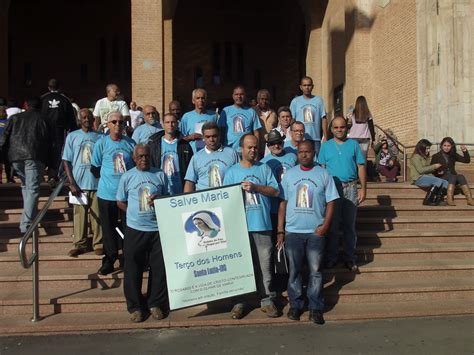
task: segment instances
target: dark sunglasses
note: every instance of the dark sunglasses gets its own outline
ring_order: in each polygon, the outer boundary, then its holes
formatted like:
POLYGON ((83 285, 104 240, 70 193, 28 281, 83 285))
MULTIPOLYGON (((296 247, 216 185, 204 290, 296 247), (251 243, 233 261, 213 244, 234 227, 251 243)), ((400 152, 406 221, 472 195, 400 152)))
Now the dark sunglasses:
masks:
POLYGON ((346 128, 346 125, 342 126, 333 126, 334 129, 342 129, 346 128))
POLYGON ((283 143, 282 141, 278 141, 276 142, 271 142, 267 143, 267 145, 268 147, 276 145, 282 145, 283 143))
POLYGON ((122 120, 112 120, 108 122, 113 124, 114 125, 118 125, 116 124, 122 125, 126 122, 122 120))

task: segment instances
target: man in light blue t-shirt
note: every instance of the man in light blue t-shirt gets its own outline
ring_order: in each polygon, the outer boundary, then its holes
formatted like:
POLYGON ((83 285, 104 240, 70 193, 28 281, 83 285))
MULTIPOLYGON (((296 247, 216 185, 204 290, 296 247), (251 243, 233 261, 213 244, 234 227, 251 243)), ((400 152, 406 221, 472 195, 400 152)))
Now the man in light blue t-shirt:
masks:
MULTIPOLYGON (((255 271, 257 290, 261 298, 261 310, 270 317, 276 317, 280 315, 274 304, 276 293, 272 286, 273 271, 271 265, 273 250, 273 245, 271 233, 272 227, 270 216, 270 197, 276 197, 280 194, 278 184, 269 166, 257 161, 258 155, 258 139, 252 134, 246 134, 240 138, 240 144, 242 155, 242 160, 231 167, 226 173, 224 179, 224 185, 241 183, 244 195, 247 224, 255 271)), ((231 315, 232 319, 241 319, 244 313, 244 303, 239 302, 232 308, 231 315)))
POLYGON ((331 268, 337 265, 338 261, 339 241, 339 228, 342 227, 343 255, 343 260, 347 268, 351 271, 357 271, 356 258, 356 243, 357 239, 356 230, 356 224, 357 206, 365 200, 366 194, 366 177, 365 158, 357 141, 347 138, 347 124, 345 119, 341 116, 334 118, 331 124, 331 129, 335 137, 322 145, 318 160, 321 165, 325 166, 329 173, 333 176, 341 198, 336 203, 333 219, 330 232, 331 236, 329 240, 327 251, 328 253, 326 267, 331 268), (360 180, 361 188, 358 192, 357 185, 358 178, 360 180))
POLYGON ((142 143, 146 144, 151 136, 156 133, 163 130, 162 126, 161 126, 159 114, 155 107, 150 105, 143 106, 144 123, 135 128, 133 133, 132 138, 137 144, 142 143))
POLYGON ((99 214, 102 226, 103 238, 104 256, 102 260, 102 266, 97 273, 102 275, 106 275, 114 271, 114 264, 118 257, 118 252, 122 247, 122 239, 116 231, 116 227, 123 228, 119 223, 119 216, 123 225, 125 218, 121 215, 116 203, 116 194, 120 178, 126 171, 131 169, 135 165, 132 159, 135 142, 130 138, 122 134, 125 121, 122 115, 116 111, 108 115, 107 125, 109 133, 98 140, 94 147, 91 165, 91 171, 98 179, 100 176, 97 193, 99 205, 99 214))
POLYGON ((132 322, 142 322, 149 311, 153 318, 159 320, 167 316, 169 309, 164 261, 153 202, 157 197, 168 194, 168 181, 162 170, 150 167, 150 149, 147 145, 139 144, 134 149, 133 157, 136 167, 123 174, 120 180, 116 196, 117 204, 122 211, 126 212, 127 218, 124 241, 124 293, 127 303, 127 308, 132 322), (145 299, 142 294, 142 288, 143 274, 148 261, 150 267, 148 287, 145 299))
POLYGON ((79 197, 84 194, 87 200, 85 205, 74 204, 74 224, 73 247, 67 255, 75 257, 88 251, 87 249, 88 225, 90 220, 91 228, 93 236, 92 245, 96 255, 103 255, 102 240, 102 231, 100 225, 98 201, 96 193, 98 185, 98 180, 90 171, 91 166, 92 154, 94 146, 101 136, 99 133, 93 130, 94 118, 92 114, 88 109, 84 108, 79 111, 79 118, 81 128, 67 135, 62 156, 64 169, 69 181, 69 185, 71 192, 74 196, 79 197))
POLYGON ((233 105, 225 107, 221 113, 218 123, 222 130, 223 136, 223 141, 224 145, 232 148, 239 152, 240 150, 239 141, 242 136, 247 133, 253 133, 258 139, 261 126, 260 121, 256 112, 253 108, 245 106, 245 100, 246 94, 244 86, 236 86, 233 91, 232 97, 234 101, 233 105))
POLYGON ((202 128, 203 139, 205 143, 205 147, 194 155, 192 157, 185 176, 184 192, 190 192, 223 186, 224 177, 227 169, 239 161, 238 155, 234 149, 222 146, 220 142, 219 133, 219 129, 216 123, 211 121, 204 124, 202 128))
POLYGON ((300 82, 300 88, 303 94, 294 98, 290 104, 290 109, 295 120, 303 122, 305 126, 306 133, 309 137, 311 139, 315 141, 316 157, 318 156, 321 142, 327 139, 327 121, 324 103, 321 97, 312 95, 312 91, 314 87, 312 77, 304 76, 300 82))
POLYGON ((298 147, 298 159, 300 164, 289 170, 284 176, 282 182, 282 196, 283 200, 280 206, 278 217, 277 246, 281 246, 284 240, 289 266, 288 293, 290 308, 287 315, 290 320, 299 320, 304 306, 302 275, 304 261, 306 258, 309 271, 309 279, 306 294, 308 300, 309 320, 318 324, 324 324, 324 302, 322 294, 323 284, 321 266, 327 234, 331 223, 335 202, 339 197, 333 179, 325 170, 314 163, 315 150, 313 141, 308 140, 300 143, 298 147))
POLYGON ((205 147, 202 137, 202 127, 204 123, 210 121, 217 122, 216 112, 206 109, 207 95, 206 89, 198 88, 192 91, 192 103, 196 106, 194 110, 184 114, 179 124, 179 130, 183 135, 185 140, 189 142, 193 150, 194 154, 205 147))

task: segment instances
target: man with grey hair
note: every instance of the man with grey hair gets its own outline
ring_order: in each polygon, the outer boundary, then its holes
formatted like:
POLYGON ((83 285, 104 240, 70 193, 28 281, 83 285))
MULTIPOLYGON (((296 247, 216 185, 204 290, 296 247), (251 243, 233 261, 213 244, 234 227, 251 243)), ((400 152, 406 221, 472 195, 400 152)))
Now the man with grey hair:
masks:
POLYGON ((143 112, 145 123, 136 127, 133 133, 132 138, 136 143, 148 143, 149 138, 154 134, 158 132, 163 130, 162 126, 160 122, 160 117, 158 112, 155 107, 150 105, 143 106, 143 112))
POLYGON ((153 200, 168 193, 168 181, 163 171, 150 165, 150 146, 143 144, 139 144, 134 147, 133 157, 136 167, 124 173, 120 179, 116 195, 117 205, 126 214, 127 218, 124 241, 124 291, 131 322, 142 322, 148 312, 154 319, 159 320, 167 316, 169 309, 165 271, 163 255, 154 207, 153 200), (143 273, 148 262, 150 267, 148 281, 147 297, 143 297, 142 292, 143 273))
POLYGON ((180 130, 183 135, 185 140, 189 142, 193 150, 194 154, 203 148, 205 144, 202 138, 202 134, 201 129, 204 123, 210 121, 217 122, 216 112, 206 109, 207 94, 206 89, 198 88, 193 90, 192 95, 192 102, 195 108, 195 109, 184 114, 179 125, 180 130))
POLYGON ((104 256, 102 260, 102 265, 98 272, 100 275, 106 275, 114 271, 114 264, 118 257, 119 251, 122 246, 122 240, 115 229, 119 226, 119 216, 123 225, 124 219, 120 214, 116 202, 116 195, 120 178, 127 170, 131 169, 134 165, 132 158, 133 150, 135 143, 131 138, 123 135, 123 129, 125 122, 124 118, 120 112, 111 112, 107 118, 107 127, 110 133, 101 137, 95 144, 91 164, 91 171, 97 179, 100 177, 97 192, 99 207, 99 215, 102 227, 104 256))
POLYGON ((107 128, 107 117, 110 112, 120 112, 126 122, 130 122, 130 114, 129 109, 126 102, 119 99, 120 89, 116 84, 112 83, 106 86, 106 94, 107 96, 97 101, 94 108, 93 113, 95 120, 95 130, 99 130, 100 127, 107 128))

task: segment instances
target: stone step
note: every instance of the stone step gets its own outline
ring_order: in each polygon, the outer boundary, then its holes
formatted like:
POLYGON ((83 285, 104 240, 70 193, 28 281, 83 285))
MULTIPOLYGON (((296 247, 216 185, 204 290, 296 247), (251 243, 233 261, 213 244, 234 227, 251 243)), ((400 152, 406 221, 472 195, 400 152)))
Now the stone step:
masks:
MULTIPOLYGON (((21 196, 8 196, 0 195, 0 210, 11 209, 19 209, 23 208, 23 200, 21 196)), ((68 201, 68 196, 57 196, 49 208, 66 208, 70 207, 68 201)), ((38 208, 41 209, 45 204, 48 200, 48 196, 43 196, 39 198, 38 204, 38 208)))
MULTIPOLYGON (((458 278, 454 280, 448 277, 438 279, 435 284, 430 280, 414 280, 392 279, 390 283, 377 281, 354 282, 346 283, 339 281, 334 281, 325 285, 324 291, 327 307, 330 308, 349 303, 350 304, 393 301, 408 301, 424 299, 432 301, 436 299, 440 301, 456 299, 463 299, 468 300, 474 294, 474 280, 470 278, 458 278)), ((126 310, 126 306, 122 287, 106 289, 86 289, 76 288, 64 290, 43 290, 40 294, 40 313, 44 315, 63 313, 106 312, 126 310)), ((31 314, 32 295, 30 289, 15 290, 0 290, 0 314, 4 315, 25 314, 31 314)), ((218 303, 228 303, 228 300, 223 300, 218 303)), ((254 305, 258 308, 258 302, 254 305)))
POLYGON ((357 242, 359 246, 365 245, 368 246, 380 246, 380 247, 418 243, 428 243, 432 242, 439 243, 474 243, 474 230, 449 230, 427 231, 422 231, 415 229, 410 230, 373 231, 369 230, 358 230, 357 233, 358 240, 357 242))
MULTIPOLYGON (((21 187, 20 183, 8 183, 4 184, 0 184, 0 196, 9 196, 11 197, 16 196, 21 197, 22 195, 21 187)), ((40 197, 50 196, 53 191, 48 183, 44 182, 40 184, 40 197)), ((67 195, 69 192, 69 188, 65 185, 61 191, 60 191, 59 195, 67 195)))
MULTIPOLYGON (((373 280, 385 282, 393 278, 397 278, 409 280, 431 280, 435 285, 437 279, 445 277, 469 278, 474 276, 474 260, 468 258, 462 259, 449 259, 445 257, 433 260, 414 259, 404 260, 397 259, 375 260, 371 262, 363 261, 359 262, 359 272, 355 273, 348 271, 343 265, 339 265, 332 269, 324 269, 324 279, 329 282, 334 279, 348 281, 353 281, 356 277, 358 281, 373 280)), ((119 270, 107 276, 98 275, 97 271, 101 265, 99 260, 90 260, 85 266, 78 267, 73 263, 67 267, 45 268, 40 263, 40 290, 58 289, 67 290, 77 288, 83 289, 96 288, 111 288, 122 287, 123 273, 119 270)), ((32 280, 32 269, 23 269, 18 260, 15 267, 10 269, 0 268, 0 290, 20 290, 26 288, 31 288, 32 280)), ((144 280, 148 279, 148 273, 144 272, 144 280)), ((78 258, 84 258, 83 254, 78 258)))
POLYGON ((433 216, 413 216, 409 217, 398 217, 394 218, 390 217, 363 217, 357 218, 356 225, 358 229, 369 230, 377 230, 381 231, 386 230, 395 230, 393 229, 402 230, 410 229, 433 230, 458 229, 461 225, 463 229, 474 228, 474 216, 444 217, 439 217, 433 218, 433 216))
MULTIPOLYGON (((168 318, 158 321, 149 318, 143 323, 131 323, 127 312, 103 312, 99 314, 95 312, 77 314, 73 313, 63 313, 49 316, 38 322, 33 323, 29 320, 29 316, 0 316, 0 332, 4 335, 43 335, 55 333, 99 332, 106 330, 116 331, 118 330, 125 331, 141 329, 153 329, 183 327, 228 326, 264 324, 308 324, 308 312, 303 313, 301 322, 290 321, 286 316, 271 319, 267 317, 257 308, 252 310, 242 319, 237 321, 230 319, 228 311, 208 309, 205 305, 201 305, 171 312, 168 318)), ((445 315, 465 315, 474 313, 474 307, 473 302, 462 300, 430 301, 413 301, 347 304, 342 304, 328 310, 324 317, 328 321, 418 317, 445 315)), ((288 305, 283 310, 284 315, 288 310, 288 305)))
POLYGON ((425 206, 420 203, 416 204, 380 205, 374 201, 367 201, 358 207, 357 217, 378 217, 391 218, 416 216, 423 217, 429 216, 434 217, 461 217, 474 216, 474 206, 459 204, 455 206, 425 206))
MULTIPOLYGON (((72 220, 68 221, 47 220, 43 220, 39 225, 38 229, 40 236, 53 235, 67 234, 71 235, 73 230, 73 224, 72 220)), ((0 238, 4 237, 17 238, 21 236, 19 228, 19 223, 15 222, 7 221, 0 221, 0 238)))
MULTIPOLYGON (((67 208, 51 208, 47 211, 45 215, 44 220, 48 221, 49 220, 68 220, 73 221, 73 208, 67 208)), ((12 209, 0 210, 0 221, 5 221, 19 223, 23 209, 19 208, 17 209, 12 209)))

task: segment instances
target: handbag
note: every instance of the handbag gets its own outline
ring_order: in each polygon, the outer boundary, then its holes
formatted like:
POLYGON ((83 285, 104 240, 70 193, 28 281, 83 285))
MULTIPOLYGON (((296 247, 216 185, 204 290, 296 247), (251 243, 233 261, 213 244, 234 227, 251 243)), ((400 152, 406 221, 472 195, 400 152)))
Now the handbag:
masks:
POLYGON ((284 249, 284 244, 281 248, 277 249, 275 253, 274 254, 274 262, 275 274, 280 275, 288 275, 288 267, 285 250, 284 249))

